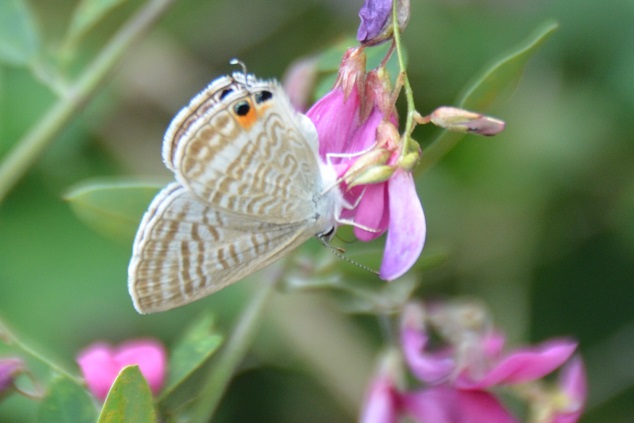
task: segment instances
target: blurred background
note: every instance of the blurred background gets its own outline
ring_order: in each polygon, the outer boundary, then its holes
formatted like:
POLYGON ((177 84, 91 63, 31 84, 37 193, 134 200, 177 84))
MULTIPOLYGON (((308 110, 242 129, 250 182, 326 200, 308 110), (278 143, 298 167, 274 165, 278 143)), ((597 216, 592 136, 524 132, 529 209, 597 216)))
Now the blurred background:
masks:
MULTIPOLYGON (((515 93, 488 113, 507 121, 507 129, 495 138, 466 137, 440 164, 416 177, 428 224, 426 251, 446 251, 442 265, 419 274, 421 298, 471 296, 486 303, 513 343, 532 343, 559 336, 576 337, 587 366, 591 396, 582 422, 631 422, 634 409, 634 139, 631 114, 634 108, 634 1, 551 0, 412 0, 411 21, 404 35, 418 111, 424 114, 438 106, 455 104, 462 89, 496 59, 528 37, 544 20, 555 19, 561 26, 530 63, 515 93)), ((69 188, 89 178, 111 176, 141 176, 170 180, 160 160, 161 138, 172 116, 211 80, 234 69, 227 62, 237 56, 258 76, 280 78, 293 60, 316 53, 357 32, 359 0, 279 0, 272 4, 253 0, 179 0, 131 52, 104 87, 59 136, 0 206, 0 315, 17 331, 47 352, 72 366, 77 350, 98 339, 114 342, 145 335, 160 338, 169 346, 188 323, 203 310, 213 310, 222 331, 228 331, 259 275, 188 307, 156 315, 140 316, 133 309, 125 285, 132 238, 107 238, 91 230, 78 220, 62 197, 69 188)), ((353 422, 382 339, 372 317, 343 315, 326 295, 280 294, 246 362, 231 385, 216 421, 353 422), (297 339, 304 332, 319 341, 315 345, 297 339), (344 380, 332 379, 338 371, 344 380)), ((0 70, 0 156, 4 155, 55 101, 55 94, 24 68, 1 65, 0 70)), ((51 56, 60 45, 77 1, 66 0, 28 1, 51 56)), ((122 3, 79 43, 69 69, 71 75, 99 51, 109 37, 143 2, 133 0, 122 3)), ((0 422, 30 421, 36 408, 27 399, 13 396, 0 404, 0 422)), ((424 148, 438 132, 424 126, 413 133, 424 148)), ((303 251, 320 251, 314 242, 303 251)))

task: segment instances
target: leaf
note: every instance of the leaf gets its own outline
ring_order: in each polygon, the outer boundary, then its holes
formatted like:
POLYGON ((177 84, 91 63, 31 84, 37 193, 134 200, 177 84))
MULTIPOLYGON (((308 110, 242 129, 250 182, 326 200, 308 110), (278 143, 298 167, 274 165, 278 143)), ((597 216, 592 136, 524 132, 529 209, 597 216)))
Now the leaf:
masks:
POLYGON ((154 412, 152 394, 148 385, 141 373, 138 366, 127 366, 120 372, 109 392, 99 416, 98 423, 120 423, 124 422, 145 423, 152 423, 156 421, 155 410, 154 412))
POLYGON ((87 391, 68 378, 59 376, 54 379, 50 386, 47 394, 41 403, 38 410, 37 417, 37 422, 42 423, 92 423, 96 420, 97 410, 93 402, 92 398, 87 391))
POLYGON ((462 108, 478 111, 482 111, 490 106, 494 101, 506 98, 516 86, 528 61, 542 45, 558 28, 558 24, 554 22, 549 22, 544 24, 525 42, 496 63, 470 87, 466 91, 459 103, 462 108))
POLYGON ((64 197, 69 203, 75 214, 90 227, 101 234, 111 238, 128 241, 133 238, 143 214, 152 199, 163 185, 156 183, 137 181, 126 181, 114 180, 89 181, 71 188, 64 197))
POLYGON ((212 315, 207 314, 198 320, 187 330, 182 338, 177 345, 172 351, 169 364, 169 374, 168 381, 161 397, 165 397, 172 392, 195 371, 202 366, 207 359, 218 349, 223 340, 223 336, 214 330, 214 319, 212 315))
MULTIPOLYGON (((558 24, 554 22, 546 22, 529 39, 516 48, 512 52, 496 63, 470 86, 461 97, 459 103, 460 107, 480 113, 485 111, 494 101, 499 101, 510 94, 515 87, 521 76, 525 66, 530 58, 536 53, 538 49, 554 32, 558 28, 558 24)), ((420 174, 444 157, 458 142, 464 138, 465 134, 445 130, 425 149, 420 162, 416 169, 416 174, 420 174)))
POLYGON ((16 65, 25 65, 33 61, 39 50, 40 44, 38 33, 33 17, 25 2, 21 0, 2 0, 0 3, 0 62, 16 65))
POLYGON ((71 44, 79 39, 111 11, 126 0, 81 0, 81 1, 74 11, 67 35, 67 39, 71 44))

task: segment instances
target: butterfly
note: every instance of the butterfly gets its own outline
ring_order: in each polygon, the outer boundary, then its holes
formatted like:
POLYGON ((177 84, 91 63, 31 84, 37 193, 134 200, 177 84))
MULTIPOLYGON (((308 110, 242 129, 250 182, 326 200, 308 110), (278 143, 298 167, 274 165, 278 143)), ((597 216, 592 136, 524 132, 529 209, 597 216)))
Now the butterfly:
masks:
POLYGON ((211 294, 276 261, 313 236, 326 240, 333 235, 345 201, 338 186, 335 170, 321 159, 318 152, 318 139, 315 127, 308 117, 294 110, 282 87, 275 81, 261 80, 245 72, 237 72, 216 79, 177 114, 167 129, 163 142, 162 154, 165 165, 175 174, 175 180, 156 195, 142 219, 134 241, 132 257, 128 269, 128 287, 136 310, 141 313, 159 312, 181 306, 211 294))

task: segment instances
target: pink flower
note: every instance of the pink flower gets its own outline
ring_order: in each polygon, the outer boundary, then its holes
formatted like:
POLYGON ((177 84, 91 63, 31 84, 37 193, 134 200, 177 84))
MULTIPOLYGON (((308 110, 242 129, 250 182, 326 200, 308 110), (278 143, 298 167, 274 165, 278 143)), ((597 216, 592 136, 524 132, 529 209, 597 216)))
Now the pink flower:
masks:
POLYGON ((423 311, 416 305, 411 305, 404 311, 401 332, 401 338, 404 355, 412 371, 420 380, 430 383, 448 382, 459 389, 480 390, 500 385, 517 384, 533 381, 541 378, 563 365, 572 355, 576 348, 576 343, 566 340, 551 340, 534 347, 519 349, 503 354, 504 338, 500 333, 488 330, 481 331, 466 330, 460 339, 454 339, 455 344, 449 344, 436 351, 427 351, 427 335, 423 311))
POLYGON ((566 340, 551 340, 533 347, 517 349, 501 356, 488 356, 484 350, 484 358, 489 364, 483 369, 477 369, 470 363, 464 363, 465 367, 456 381, 456 385, 463 389, 481 389, 499 385, 523 383, 539 379, 552 372, 564 364, 572 355, 577 347, 576 343, 566 340))
POLYGON ((412 393, 404 394, 402 398, 402 409, 404 413, 413 417, 416 422, 425 423, 431 422, 436 423, 518 423, 519 421, 514 418, 492 394, 481 391, 464 391, 445 386, 439 386, 412 393))
POLYGON ((582 360, 578 357, 574 357, 561 371, 559 375, 556 387, 554 389, 550 386, 538 386, 527 393, 535 398, 533 402, 532 413, 535 416, 533 420, 543 423, 576 423, 580 417, 583 410, 587 394, 587 389, 585 371, 582 360))
POLYGON ((156 341, 149 339, 142 339, 127 342, 113 347, 105 343, 94 343, 79 353, 77 360, 88 387, 95 397, 101 400, 105 399, 113 383, 121 370, 125 367, 131 365, 138 365, 141 372, 153 393, 158 394, 164 382, 166 367, 166 354, 162 345, 156 341))
POLYGON ((587 384, 584 366, 582 360, 578 357, 574 357, 562 370, 559 376, 559 381, 558 386, 565 399, 564 404, 558 408, 553 417, 552 423, 576 423, 580 417, 586 400, 587 392, 587 384))
POLYGON ((18 358, 2 358, 0 361, 0 396, 12 388, 15 376, 24 370, 24 364, 22 360, 18 358))
POLYGON ((400 412, 400 394, 396 386, 395 375, 398 371, 397 366, 397 359, 394 353, 388 353, 383 357, 377 374, 371 384, 366 396, 361 414, 360 423, 396 423, 400 412))
POLYGON ((332 90, 310 108, 307 115, 316 126, 319 138, 319 153, 324 161, 333 165, 339 178, 344 178, 341 188, 347 202, 354 207, 350 210, 343 210, 341 218, 343 222, 349 221, 355 225, 355 235, 362 241, 371 241, 387 231, 386 246, 379 276, 385 280, 396 279, 408 270, 418 258, 424 245, 426 228, 423 210, 415 188, 412 174, 399 164, 403 147, 397 130, 398 118, 391 98, 392 94, 387 77, 381 68, 365 74, 365 55, 360 48, 348 50, 343 58, 336 84, 332 90))

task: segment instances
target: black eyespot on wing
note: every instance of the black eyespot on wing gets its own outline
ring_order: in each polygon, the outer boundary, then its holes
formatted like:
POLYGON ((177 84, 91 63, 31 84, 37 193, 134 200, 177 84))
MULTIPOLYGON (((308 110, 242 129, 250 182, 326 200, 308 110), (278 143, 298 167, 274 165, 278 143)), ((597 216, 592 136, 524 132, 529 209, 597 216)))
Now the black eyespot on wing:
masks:
POLYGON ((273 95, 270 91, 264 90, 259 92, 258 92, 255 97, 256 102, 257 104, 261 104, 269 100, 273 97, 273 95))
POLYGON ((228 89, 224 89, 220 95, 219 99, 221 100, 225 98, 228 95, 234 91, 232 88, 226 88, 228 89))
POLYGON ((244 116, 248 114, 251 108, 250 104, 246 101, 242 101, 234 105, 234 112, 239 116, 244 116))

